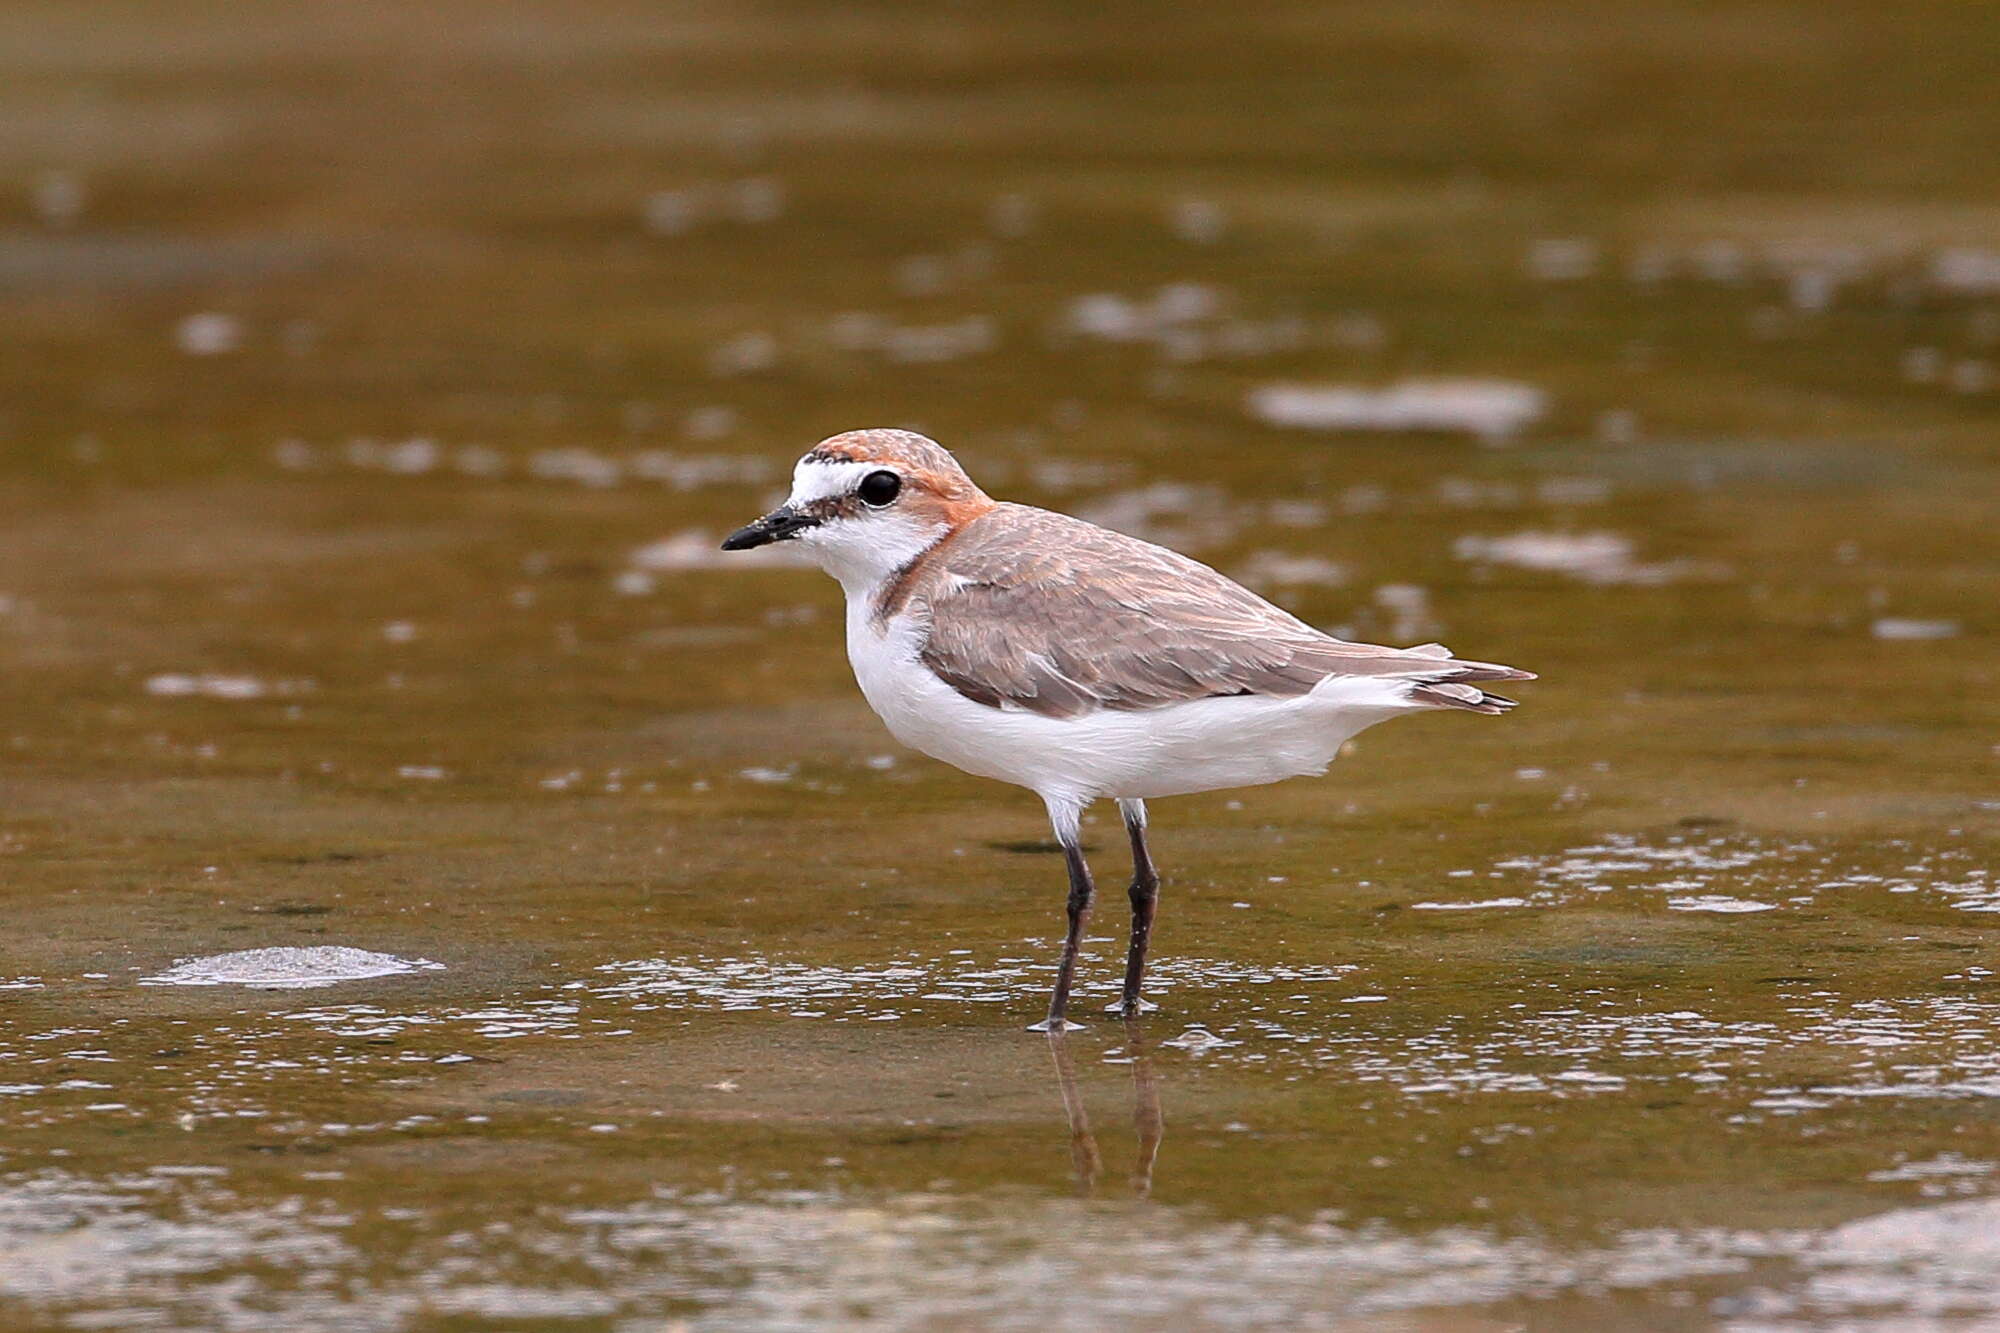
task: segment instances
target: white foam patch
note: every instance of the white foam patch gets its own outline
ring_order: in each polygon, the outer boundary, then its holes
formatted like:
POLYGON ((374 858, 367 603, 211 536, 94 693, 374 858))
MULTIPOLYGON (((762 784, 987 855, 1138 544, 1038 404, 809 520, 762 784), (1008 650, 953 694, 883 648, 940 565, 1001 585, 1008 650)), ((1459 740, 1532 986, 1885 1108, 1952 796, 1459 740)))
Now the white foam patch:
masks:
MULTIPOLYGON (((692 530, 669 536, 633 550, 628 557, 629 573, 645 574, 739 570, 779 567, 810 567, 813 563, 810 555, 795 543, 780 542, 744 551, 725 552, 720 547, 720 539, 703 530, 692 530)), ((637 596, 636 585, 626 584, 621 590, 637 596)))
POLYGON ((1548 397, 1541 388, 1517 382, 1481 379, 1410 379, 1383 388, 1274 382, 1252 390, 1245 403, 1249 414, 1273 426, 1330 431, 1413 431, 1467 434, 1490 440, 1511 438, 1541 419, 1548 411, 1548 397))
POLYGON ((1410 904, 1413 910, 1432 910, 1436 911, 1522 908, 1530 905, 1527 899, 1515 897, 1505 897, 1476 901, 1463 901, 1449 902, 1427 901, 1410 904))
POLYGON ((1320 556, 1291 554, 1272 550, 1257 551, 1236 571, 1238 580, 1253 587, 1288 587, 1311 586, 1338 587, 1349 581, 1349 572, 1344 566, 1320 556))
POLYGON ((232 985, 260 989, 311 989, 348 982, 443 969, 443 965, 426 959, 411 959, 344 946, 281 946, 238 951, 177 961, 172 968, 140 980, 141 985, 212 986, 232 985))
POLYGON ((143 683, 146 693, 155 697, 170 698, 200 697, 224 700, 255 700, 275 695, 292 696, 311 692, 315 685, 309 680, 283 680, 272 682, 249 676, 216 674, 160 673, 150 677, 143 683))
POLYGON ((1669 898, 1667 906, 1672 910, 1686 912, 1730 913, 1753 913, 1774 910, 1777 905, 1719 895, 1692 896, 1669 898))
POLYGON ((1691 579, 1715 580, 1728 577, 1730 570, 1718 564, 1693 561, 1637 562, 1631 540, 1621 535, 1607 532, 1572 533, 1525 531, 1501 536, 1464 535, 1454 541, 1454 553, 1460 560, 1562 574, 1599 586, 1659 586, 1691 579))
POLYGON ((1959 622, 1951 620, 1932 620, 1897 617, 1883 617, 1874 621, 1871 628, 1874 638, 1887 641, 1920 641, 1953 638, 1961 632, 1959 622))

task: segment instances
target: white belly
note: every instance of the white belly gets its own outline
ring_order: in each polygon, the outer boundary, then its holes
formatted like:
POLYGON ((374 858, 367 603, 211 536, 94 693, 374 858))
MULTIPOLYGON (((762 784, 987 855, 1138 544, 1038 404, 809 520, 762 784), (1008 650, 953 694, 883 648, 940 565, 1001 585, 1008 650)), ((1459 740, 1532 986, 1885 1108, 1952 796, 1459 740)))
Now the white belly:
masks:
POLYGON ((1010 782, 1042 792, 1088 800, 1100 797, 1151 798, 1259 784, 1324 772, 1344 742, 1369 725, 1410 710, 1402 684, 1367 678, 1336 678, 1297 698, 1223 697, 1130 712, 1103 711, 1068 720, 974 703, 937 678, 919 661, 917 628, 906 620, 878 630, 865 609, 850 602, 847 629, 849 657, 862 693, 901 743, 976 775, 1010 782))

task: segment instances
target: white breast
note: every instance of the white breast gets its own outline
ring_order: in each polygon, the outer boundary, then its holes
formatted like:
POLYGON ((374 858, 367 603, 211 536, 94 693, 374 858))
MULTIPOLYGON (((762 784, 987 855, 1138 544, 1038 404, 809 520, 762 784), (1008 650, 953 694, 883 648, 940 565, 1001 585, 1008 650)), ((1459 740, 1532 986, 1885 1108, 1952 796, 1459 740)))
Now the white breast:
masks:
POLYGON ((920 660, 922 622, 904 615, 881 627, 872 619, 872 596, 849 591, 846 646, 862 693, 900 743, 969 772, 1025 786, 1047 796, 1148 798, 1253 785, 1324 772, 1343 743, 1366 727, 1412 708, 1403 695, 1408 683, 1363 677, 1331 678, 1309 694, 1295 698, 1241 697, 1212 698, 1133 712, 1100 711, 1069 720, 975 703, 936 677, 920 660))

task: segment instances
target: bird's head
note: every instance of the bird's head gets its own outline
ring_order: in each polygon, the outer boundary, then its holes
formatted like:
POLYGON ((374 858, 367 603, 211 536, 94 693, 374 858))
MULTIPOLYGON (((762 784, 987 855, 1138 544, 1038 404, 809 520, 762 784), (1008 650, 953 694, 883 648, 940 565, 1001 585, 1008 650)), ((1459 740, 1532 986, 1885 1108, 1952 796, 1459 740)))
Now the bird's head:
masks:
POLYGON ((949 452, 922 435, 892 428, 845 432, 822 441, 800 459, 795 469, 791 494, 782 506, 727 536, 721 549, 744 550, 779 541, 798 541, 827 570, 849 587, 870 587, 894 573, 952 531, 994 507, 994 502, 970 479, 949 452))

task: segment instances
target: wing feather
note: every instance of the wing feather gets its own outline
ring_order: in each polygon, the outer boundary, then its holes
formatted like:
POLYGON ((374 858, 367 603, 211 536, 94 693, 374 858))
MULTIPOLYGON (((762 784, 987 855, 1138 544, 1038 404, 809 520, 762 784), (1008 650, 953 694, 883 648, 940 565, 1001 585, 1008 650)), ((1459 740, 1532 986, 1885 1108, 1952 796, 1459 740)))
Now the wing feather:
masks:
POLYGON ((1533 678, 1511 667, 1455 660, 1438 644, 1402 650, 1333 639, 1208 567, 1174 552, 1073 518, 1025 506, 1003 504, 974 520, 913 567, 886 597, 878 615, 909 611, 926 624, 921 658, 935 674, 975 703, 1070 718, 1097 710, 1143 710, 1206 697, 1249 694, 1296 698, 1333 675, 1403 678, 1432 688, 1416 700, 1488 712, 1484 693, 1458 683, 1533 678))

